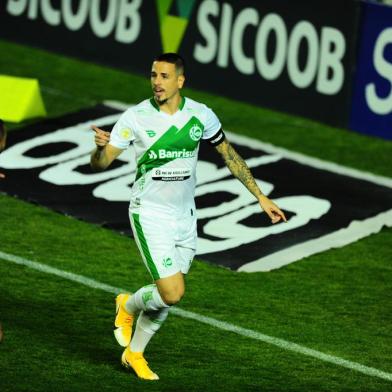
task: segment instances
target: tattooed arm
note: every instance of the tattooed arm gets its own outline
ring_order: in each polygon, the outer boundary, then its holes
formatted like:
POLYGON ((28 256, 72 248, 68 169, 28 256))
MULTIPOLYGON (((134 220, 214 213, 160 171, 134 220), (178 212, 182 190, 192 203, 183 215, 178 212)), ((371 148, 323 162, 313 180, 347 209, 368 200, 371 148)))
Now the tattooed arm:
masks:
POLYGON ((262 192, 256 183, 254 178, 250 171, 250 170, 246 163, 226 139, 214 148, 221 154, 221 155, 225 163, 233 175, 242 182, 245 186, 257 199, 261 207, 268 215, 273 223, 277 223, 282 219, 287 221, 283 212, 269 199, 262 192))

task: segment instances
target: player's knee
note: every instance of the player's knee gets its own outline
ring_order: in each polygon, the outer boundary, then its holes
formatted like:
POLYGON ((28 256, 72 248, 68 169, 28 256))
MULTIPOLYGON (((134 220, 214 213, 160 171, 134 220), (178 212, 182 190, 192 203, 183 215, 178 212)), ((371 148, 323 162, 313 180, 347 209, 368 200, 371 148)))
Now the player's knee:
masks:
POLYGON ((174 305, 180 302, 180 301, 184 295, 184 289, 182 288, 175 288, 177 289, 168 290, 164 291, 161 295, 163 301, 168 305, 174 305))

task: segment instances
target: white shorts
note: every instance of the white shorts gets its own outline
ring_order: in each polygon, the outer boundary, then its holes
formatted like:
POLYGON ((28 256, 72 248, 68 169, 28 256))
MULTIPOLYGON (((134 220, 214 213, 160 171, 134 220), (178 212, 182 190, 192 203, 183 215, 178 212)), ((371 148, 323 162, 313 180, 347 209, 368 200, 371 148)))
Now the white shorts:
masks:
POLYGON ((195 254, 197 237, 196 221, 196 217, 188 214, 179 219, 167 216, 161 216, 153 214, 142 214, 129 212, 131 225, 137 245, 147 268, 154 280, 171 276, 179 272, 186 274, 189 270, 195 254))

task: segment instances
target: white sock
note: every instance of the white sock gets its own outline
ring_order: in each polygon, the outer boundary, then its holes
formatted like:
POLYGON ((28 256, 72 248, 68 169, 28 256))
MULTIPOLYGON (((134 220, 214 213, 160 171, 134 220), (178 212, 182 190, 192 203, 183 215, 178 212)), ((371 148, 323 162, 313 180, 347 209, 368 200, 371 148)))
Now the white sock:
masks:
POLYGON ((135 330, 130 345, 130 350, 133 352, 144 352, 145 348, 151 339, 153 335, 157 332, 167 317, 169 312, 169 308, 167 307, 161 309, 157 311, 151 311, 147 312, 141 311, 138 318, 135 330))
POLYGON ((125 307, 128 313, 135 313, 139 311, 156 311, 165 308, 170 307, 163 301, 155 284, 151 284, 153 285, 148 285, 141 288, 132 295, 128 300, 125 305, 125 307))

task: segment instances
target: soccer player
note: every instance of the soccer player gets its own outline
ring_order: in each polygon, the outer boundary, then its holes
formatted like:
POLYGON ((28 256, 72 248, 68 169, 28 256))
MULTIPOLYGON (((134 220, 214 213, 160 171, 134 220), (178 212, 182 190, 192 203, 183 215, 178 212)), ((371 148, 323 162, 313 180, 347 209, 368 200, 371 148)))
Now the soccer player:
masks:
POLYGON ((96 147, 91 154, 91 166, 95 171, 105 170, 132 142, 136 151, 137 171, 131 194, 129 216, 135 239, 143 260, 154 282, 139 289, 133 295, 125 293, 116 296, 115 336, 119 344, 125 348, 121 358, 123 366, 133 369, 139 378, 156 381, 159 377, 149 367, 143 355, 146 346, 168 316, 169 307, 181 301, 185 291, 184 275, 188 273, 196 250, 196 219, 194 197, 196 181, 195 175, 199 143, 202 140, 212 145, 221 156, 232 174, 239 179, 254 196, 273 223, 286 220, 284 213, 261 192, 245 162, 228 141, 214 112, 205 105, 180 94, 185 81, 184 61, 177 53, 167 53, 156 57, 152 64, 151 75, 152 98, 143 101, 122 114, 110 133, 93 126, 96 147), (139 316, 132 336, 132 330, 134 319, 138 312, 139 316))

